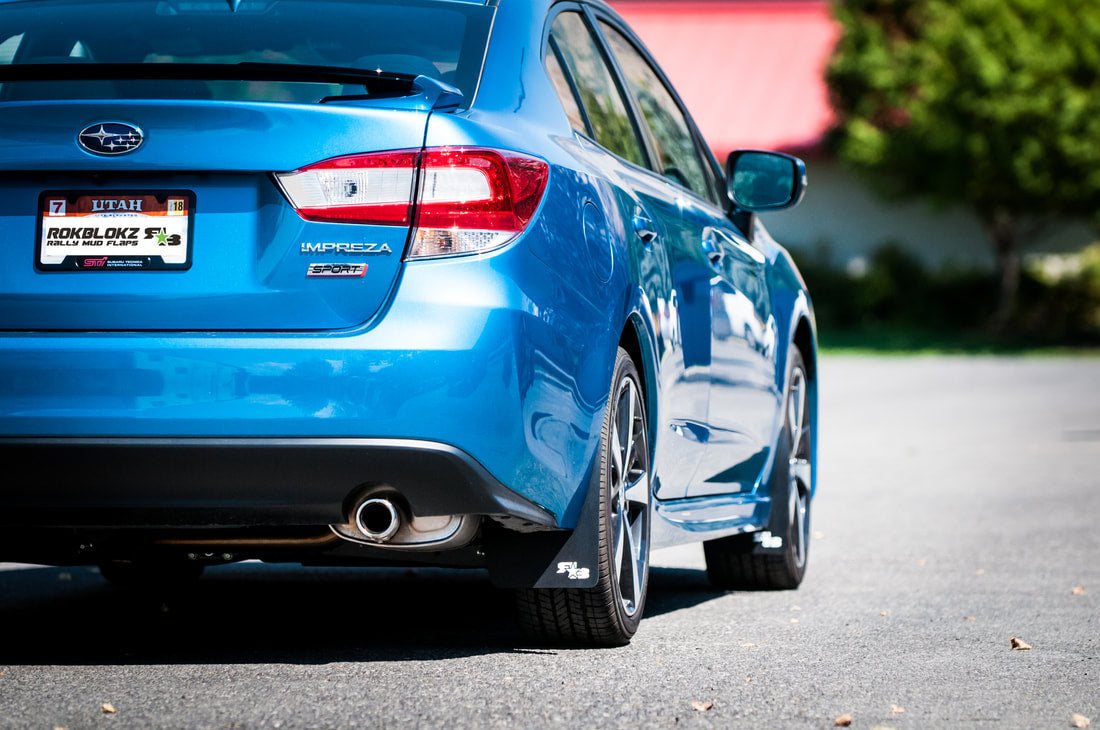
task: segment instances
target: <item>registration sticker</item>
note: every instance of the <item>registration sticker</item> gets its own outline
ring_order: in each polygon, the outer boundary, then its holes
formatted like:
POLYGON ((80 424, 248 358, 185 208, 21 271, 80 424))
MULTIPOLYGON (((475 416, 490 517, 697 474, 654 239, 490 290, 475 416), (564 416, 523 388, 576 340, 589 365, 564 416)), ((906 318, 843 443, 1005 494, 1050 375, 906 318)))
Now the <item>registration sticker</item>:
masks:
POLYGON ((48 191, 40 195, 36 249, 36 267, 40 270, 95 271, 177 270, 190 268, 191 263, 191 233, 193 225, 195 196, 190 191, 132 192, 113 191, 92 193, 48 191))

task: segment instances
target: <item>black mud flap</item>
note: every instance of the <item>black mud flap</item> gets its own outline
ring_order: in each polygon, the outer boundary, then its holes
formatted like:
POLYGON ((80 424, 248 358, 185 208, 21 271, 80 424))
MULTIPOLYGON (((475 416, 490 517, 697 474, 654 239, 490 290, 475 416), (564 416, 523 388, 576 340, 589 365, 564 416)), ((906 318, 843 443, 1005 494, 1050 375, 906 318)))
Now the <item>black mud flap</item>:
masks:
POLYGON ((776 449, 775 459, 769 481, 769 492, 771 499, 771 505, 768 522, 765 530, 744 536, 752 540, 751 550, 752 554, 783 554, 787 548, 786 542, 789 538, 790 510, 790 489, 789 458, 791 447, 786 438, 781 434, 776 449))
POLYGON ((499 588, 590 588, 597 584, 599 577, 599 534, 598 529, 601 489, 598 460, 595 465, 576 528, 570 531, 523 533, 501 530, 486 535, 485 543, 487 563, 492 583, 499 588))

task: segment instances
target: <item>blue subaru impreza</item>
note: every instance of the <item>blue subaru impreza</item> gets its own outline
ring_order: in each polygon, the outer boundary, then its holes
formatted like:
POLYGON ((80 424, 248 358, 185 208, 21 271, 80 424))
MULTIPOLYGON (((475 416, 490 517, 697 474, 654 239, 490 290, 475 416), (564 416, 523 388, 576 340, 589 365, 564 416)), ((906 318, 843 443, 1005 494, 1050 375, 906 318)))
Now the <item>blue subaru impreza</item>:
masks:
POLYGON ((804 164, 767 151, 735 151, 721 170, 669 82, 628 26, 603 2, 391 0, 0 0, 0 450, 0 561, 97 565, 113 582, 161 585, 196 577, 205 565, 251 559, 323 565, 424 564, 487 569, 495 584, 515 589, 520 626, 537 640, 602 645, 626 643, 643 615, 651 549, 703 541, 710 577, 719 588, 777 589, 798 587, 805 571, 816 448, 816 333, 810 300, 797 269, 754 214, 793 206, 805 188, 804 164))

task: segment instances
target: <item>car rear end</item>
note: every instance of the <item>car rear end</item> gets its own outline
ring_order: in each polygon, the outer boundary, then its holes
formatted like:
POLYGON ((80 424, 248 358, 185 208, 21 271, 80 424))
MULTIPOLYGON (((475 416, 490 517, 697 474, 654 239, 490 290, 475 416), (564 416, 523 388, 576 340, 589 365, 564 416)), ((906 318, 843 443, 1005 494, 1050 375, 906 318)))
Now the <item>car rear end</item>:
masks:
MULTIPOLYGON (((491 146, 423 148, 430 117, 467 108, 476 95, 495 8, 466 3, 299 2, 294 0, 29 1, 0 3, 0 239, 0 450, 8 467, 0 483, 0 559, 40 562, 100 562, 153 554, 217 562, 251 557, 326 562, 387 558, 479 565, 483 524, 527 531, 561 527, 577 496, 532 453, 523 420, 524 370, 516 344, 531 314, 519 287, 500 271, 528 267, 526 250, 510 246, 534 217, 547 185, 549 166, 537 157, 491 146)), ((582 418, 594 418, 600 404, 578 405, 582 418)))

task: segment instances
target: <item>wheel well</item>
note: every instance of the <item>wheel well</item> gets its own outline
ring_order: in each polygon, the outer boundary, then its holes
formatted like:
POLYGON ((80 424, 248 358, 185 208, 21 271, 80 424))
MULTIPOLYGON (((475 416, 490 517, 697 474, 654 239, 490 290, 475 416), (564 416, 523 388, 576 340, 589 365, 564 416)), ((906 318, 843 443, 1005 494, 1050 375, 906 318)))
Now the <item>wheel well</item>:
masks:
POLYGON ((801 318, 797 326, 794 338, 794 343, 799 349, 803 357, 807 372, 807 377, 811 380, 816 380, 816 350, 814 346, 813 334, 807 319, 801 318))
POLYGON ((649 420, 649 440, 651 452, 655 447, 655 438, 657 418, 656 409, 656 395, 652 388, 652 374, 650 368, 650 359, 643 355, 643 348, 638 333, 638 323, 632 319, 627 322, 622 332, 618 345, 626 351, 633 361, 641 380, 641 387, 645 401, 647 416, 649 420))

